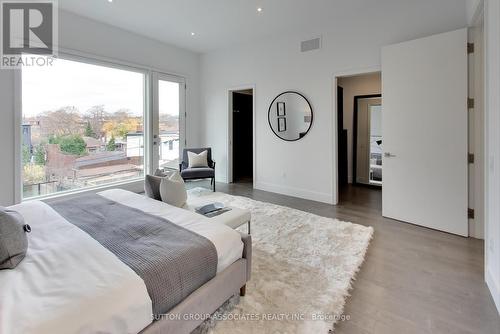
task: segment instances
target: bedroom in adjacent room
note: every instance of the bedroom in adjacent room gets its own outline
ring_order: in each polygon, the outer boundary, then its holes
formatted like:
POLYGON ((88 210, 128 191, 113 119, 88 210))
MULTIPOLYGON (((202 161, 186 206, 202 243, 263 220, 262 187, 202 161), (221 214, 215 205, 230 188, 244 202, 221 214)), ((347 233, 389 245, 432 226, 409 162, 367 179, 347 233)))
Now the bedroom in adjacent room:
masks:
POLYGON ((336 77, 337 83, 337 98, 339 102, 337 108, 338 132, 338 180, 340 189, 339 196, 341 202, 343 196, 347 198, 356 188, 365 187, 362 191, 368 195, 380 192, 383 182, 383 143, 382 120, 383 115, 382 101, 381 72, 373 72, 336 77))

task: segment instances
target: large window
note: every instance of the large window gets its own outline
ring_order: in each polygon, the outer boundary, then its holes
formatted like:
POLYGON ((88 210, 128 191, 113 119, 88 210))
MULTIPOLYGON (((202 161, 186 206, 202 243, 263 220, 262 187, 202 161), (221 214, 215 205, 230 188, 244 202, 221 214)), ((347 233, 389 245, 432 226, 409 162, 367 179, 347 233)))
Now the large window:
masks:
POLYGON ((144 127, 145 101, 144 92, 145 74, 140 72, 62 59, 56 59, 52 67, 26 67, 22 69, 22 166, 23 198, 27 198, 37 196, 130 180, 142 177, 144 173, 144 127))

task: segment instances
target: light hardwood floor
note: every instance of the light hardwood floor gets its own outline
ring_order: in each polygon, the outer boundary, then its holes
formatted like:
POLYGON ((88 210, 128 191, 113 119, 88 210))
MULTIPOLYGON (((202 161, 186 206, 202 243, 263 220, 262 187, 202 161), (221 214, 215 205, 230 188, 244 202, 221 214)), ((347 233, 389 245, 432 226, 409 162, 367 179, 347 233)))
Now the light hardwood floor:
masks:
POLYGON ((335 333, 362 334, 366 333, 403 334, 447 333, 454 334, 469 333, 500 334, 500 318, 483 278, 483 242, 477 239, 465 238, 384 218, 381 214, 381 191, 363 187, 348 187, 341 192, 341 204, 334 206, 252 189, 251 184, 217 184, 217 191, 248 197, 258 200, 286 206, 328 217, 374 227, 375 233, 365 261, 353 285, 353 289, 345 307, 345 315, 350 315, 350 320, 338 323, 335 333))

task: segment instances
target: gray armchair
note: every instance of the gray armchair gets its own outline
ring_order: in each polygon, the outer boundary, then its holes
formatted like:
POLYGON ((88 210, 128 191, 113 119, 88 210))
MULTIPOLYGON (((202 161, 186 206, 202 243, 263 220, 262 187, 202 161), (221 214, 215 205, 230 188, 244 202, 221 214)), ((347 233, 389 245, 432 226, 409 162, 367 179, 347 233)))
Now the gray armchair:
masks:
POLYGON ((215 161, 212 160, 211 148, 191 148, 183 150, 183 161, 179 164, 179 168, 181 176, 184 180, 203 179, 211 178, 211 185, 213 186, 213 190, 215 193, 215 161), (188 152, 192 152, 198 154, 204 151, 207 151, 207 157, 208 167, 203 167, 189 168, 188 161, 188 152))

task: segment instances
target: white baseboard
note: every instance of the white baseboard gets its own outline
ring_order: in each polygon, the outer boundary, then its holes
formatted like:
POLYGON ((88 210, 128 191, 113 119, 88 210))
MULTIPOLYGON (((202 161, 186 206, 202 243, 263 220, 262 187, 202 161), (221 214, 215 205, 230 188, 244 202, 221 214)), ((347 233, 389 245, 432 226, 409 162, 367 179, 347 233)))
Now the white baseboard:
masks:
POLYGON ((225 184, 229 183, 228 180, 227 176, 225 175, 217 175, 216 173, 216 182, 223 183, 227 183, 225 184))
POLYGON ((334 204, 332 194, 322 193, 307 190, 303 189, 279 185, 263 182, 255 182, 255 188, 261 190, 280 194, 305 199, 316 201, 329 204, 334 204))
POLYGON ((487 268, 485 278, 488 287, 493 298, 495 304, 500 315, 500 286, 491 273, 487 268))

